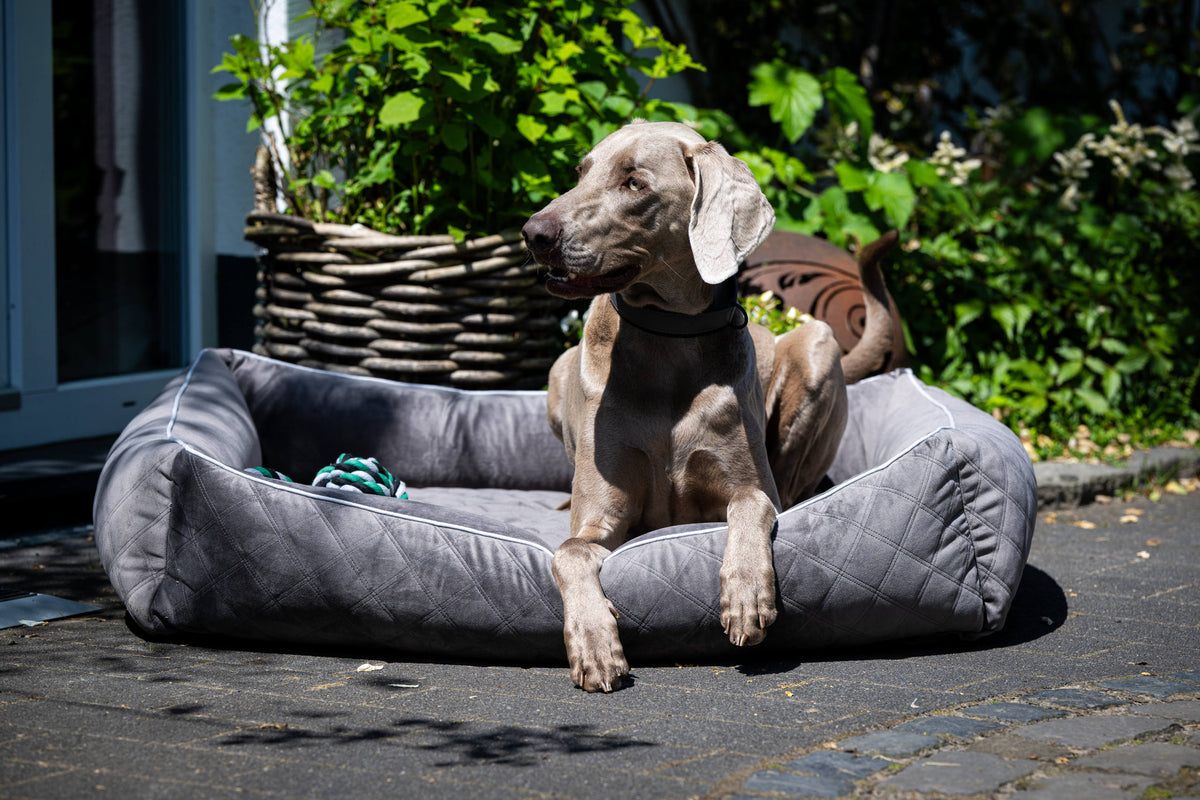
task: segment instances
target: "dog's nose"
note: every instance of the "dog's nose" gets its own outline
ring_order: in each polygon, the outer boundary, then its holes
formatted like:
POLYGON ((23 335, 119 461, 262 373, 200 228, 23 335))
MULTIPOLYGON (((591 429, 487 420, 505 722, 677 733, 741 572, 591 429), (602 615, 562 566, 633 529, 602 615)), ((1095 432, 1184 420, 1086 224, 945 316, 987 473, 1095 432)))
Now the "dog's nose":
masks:
POLYGON ((539 260, 555 248, 561 235, 561 227, 556 219, 550 216, 534 215, 523 226, 522 231, 526 244, 531 253, 539 260))

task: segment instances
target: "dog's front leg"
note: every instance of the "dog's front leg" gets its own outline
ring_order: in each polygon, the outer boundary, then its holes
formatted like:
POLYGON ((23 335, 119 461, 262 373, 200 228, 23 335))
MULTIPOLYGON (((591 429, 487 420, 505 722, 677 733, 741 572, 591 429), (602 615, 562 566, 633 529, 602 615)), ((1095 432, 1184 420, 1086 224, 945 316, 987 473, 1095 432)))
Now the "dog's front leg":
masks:
POLYGON ((552 572, 562 596, 564 612, 564 637, 573 683, 585 690, 610 692, 620 687, 629 670, 620 641, 616 622, 617 612, 604 593, 599 578, 601 564, 610 551, 594 541, 595 533, 586 529, 559 546, 553 557, 552 572))
POLYGON ((765 637, 766 630, 776 619, 776 592, 773 562, 772 537, 777 521, 777 512, 769 496, 758 487, 744 486, 734 490, 727 507, 728 536, 720 574, 721 590, 721 622, 732 643, 739 646, 759 644, 765 637))

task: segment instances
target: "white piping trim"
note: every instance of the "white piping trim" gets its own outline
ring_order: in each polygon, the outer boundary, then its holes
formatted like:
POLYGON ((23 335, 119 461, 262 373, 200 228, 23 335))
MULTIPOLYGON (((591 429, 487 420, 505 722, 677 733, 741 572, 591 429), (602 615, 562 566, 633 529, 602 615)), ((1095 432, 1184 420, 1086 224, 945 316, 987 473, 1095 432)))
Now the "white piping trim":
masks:
MULTIPOLYGON (((553 551, 541 544, 467 526, 376 508, 341 498, 305 491, 302 484, 289 485, 285 482, 269 481, 261 476, 249 473, 226 464, 201 451, 173 434, 173 427, 180 411, 184 392, 190 385, 193 374, 200 360, 209 351, 202 351, 192 363, 175 397, 172 412, 165 431, 167 440, 178 445, 186 451, 222 469, 245 479, 276 489, 306 497, 319 502, 327 502, 364 510, 380 515, 478 535, 497 540, 526 546, 541 551, 552 558, 553 551)), ((301 369, 312 369, 295 365, 285 365, 301 369)), ((386 382, 382 379, 364 378, 370 380, 386 382)), ((496 391, 501 394, 511 394, 514 392, 496 391)), ((450 391, 459 392, 463 391, 450 387, 450 391)), ((528 390, 515 390, 526 394, 528 390)), ((363 376, 342 376, 361 378, 363 376)), ((255 354, 247 354, 260 358, 255 354)))

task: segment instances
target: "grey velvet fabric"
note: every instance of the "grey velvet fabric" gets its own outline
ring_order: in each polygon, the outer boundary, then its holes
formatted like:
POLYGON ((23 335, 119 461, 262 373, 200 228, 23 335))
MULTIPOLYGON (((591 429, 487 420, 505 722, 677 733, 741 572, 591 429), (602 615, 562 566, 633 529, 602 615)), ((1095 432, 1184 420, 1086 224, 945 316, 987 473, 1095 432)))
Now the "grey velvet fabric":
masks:
MULTIPOLYGON (((309 644, 377 645, 417 654, 533 660, 563 660, 561 603, 549 569, 553 550, 568 534, 570 464, 546 422, 542 392, 470 392, 335 375, 233 351, 206 351, 127 427, 109 455, 95 500, 96 538, 107 573, 135 622, 153 633, 210 633, 309 644), (375 456, 409 485, 409 501, 268 480, 242 471, 263 464, 305 482, 341 452, 375 456)), ((1002 627, 1022 573, 1034 527, 1037 495, 1031 466, 1015 436, 984 413, 923 384, 908 372, 896 372, 850 386, 850 423, 830 474, 834 488, 781 514, 774 549, 781 613, 764 647, 785 653, 931 634, 983 635, 1002 627)), ((674 527, 640 536, 608 556, 600 573, 631 659, 716 658, 734 652, 719 627, 719 569, 726 529, 713 524, 674 527)))

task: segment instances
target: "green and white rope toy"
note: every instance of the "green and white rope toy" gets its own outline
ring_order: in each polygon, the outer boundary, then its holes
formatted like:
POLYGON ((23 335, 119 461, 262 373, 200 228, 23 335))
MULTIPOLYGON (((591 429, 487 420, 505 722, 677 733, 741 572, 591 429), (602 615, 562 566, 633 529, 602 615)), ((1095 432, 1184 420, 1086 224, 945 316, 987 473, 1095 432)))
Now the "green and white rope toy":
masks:
MULTIPOLYGON (((338 456, 334 463, 321 469, 312 482, 313 486, 334 488, 349 491, 354 491, 382 496, 394 496, 400 499, 408 499, 405 483, 397 479, 373 457, 361 458, 344 453, 338 456)), ((295 482, 283 473, 262 466, 245 468, 246 472, 264 477, 290 482, 295 482)))
POLYGON ((396 496, 402 499, 407 499, 406 487, 403 481, 398 480, 373 457, 361 458, 344 453, 337 458, 335 463, 320 469, 313 481, 312 486, 322 486, 383 496, 396 496))

